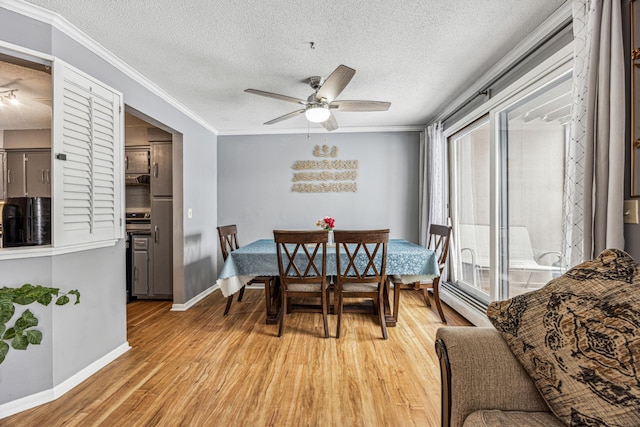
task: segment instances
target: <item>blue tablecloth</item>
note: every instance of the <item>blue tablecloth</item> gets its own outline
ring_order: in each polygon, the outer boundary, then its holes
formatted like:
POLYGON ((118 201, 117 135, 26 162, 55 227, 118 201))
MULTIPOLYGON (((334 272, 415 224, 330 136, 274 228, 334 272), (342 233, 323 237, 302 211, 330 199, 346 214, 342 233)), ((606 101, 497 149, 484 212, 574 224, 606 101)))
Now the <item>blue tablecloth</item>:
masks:
MULTIPOLYGON (((276 252, 276 246, 273 239, 262 239, 242 247, 232 252, 225 262, 217 282, 224 296, 232 295, 240 289, 247 281, 256 276, 279 276, 276 252)), ((405 240, 397 239, 390 239, 387 252, 387 275, 420 275, 436 277, 439 273, 436 257, 433 251, 405 240)), ((336 275, 336 251, 333 247, 327 249, 327 275, 336 275)))

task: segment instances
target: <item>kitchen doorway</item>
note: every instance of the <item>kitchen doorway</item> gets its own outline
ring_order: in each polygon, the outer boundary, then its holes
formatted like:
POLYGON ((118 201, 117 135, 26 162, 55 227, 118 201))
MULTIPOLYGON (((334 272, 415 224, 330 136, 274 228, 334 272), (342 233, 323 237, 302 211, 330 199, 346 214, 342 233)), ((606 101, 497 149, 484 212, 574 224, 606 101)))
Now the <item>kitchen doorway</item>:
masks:
POLYGON ((125 211, 127 246, 126 256, 127 262, 127 290, 128 300, 171 300, 177 302, 184 298, 184 279, 182 263, 183 244, 182 239, 182 164, 176 158, 181 159, 182 145, 182 135, 151 118, 127 106, 125 110, 125 157, 124 161, 125 179, 125 211))

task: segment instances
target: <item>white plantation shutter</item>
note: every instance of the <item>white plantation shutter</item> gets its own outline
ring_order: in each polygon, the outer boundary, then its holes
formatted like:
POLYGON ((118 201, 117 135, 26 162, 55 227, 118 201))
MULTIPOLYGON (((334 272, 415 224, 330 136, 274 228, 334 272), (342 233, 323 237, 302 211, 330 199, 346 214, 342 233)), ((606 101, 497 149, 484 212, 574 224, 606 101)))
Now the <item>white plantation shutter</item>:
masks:
POLYGON ((54 179, 53 184, 54 246, 61 246, 110 240, 122 237, 120 161, 121 157, 121 94, 61 61, 56 61, 54 71, 54 120, 53 161, 54 179))

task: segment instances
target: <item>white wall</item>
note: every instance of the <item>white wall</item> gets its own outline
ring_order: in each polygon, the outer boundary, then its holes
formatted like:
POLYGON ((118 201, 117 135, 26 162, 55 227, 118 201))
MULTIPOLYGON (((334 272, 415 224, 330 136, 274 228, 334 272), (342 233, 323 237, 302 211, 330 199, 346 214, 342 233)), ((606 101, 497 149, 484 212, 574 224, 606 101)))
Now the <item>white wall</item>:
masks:
POLYGON ((361 229, 390 228, 391 237, 418 242, 418 198, 419 132, 390 132, 386 133, 358 133, 314 134, 310 140, 304 135, 218 136, 218 225, 237 224, 241 245, 262 238, 273 238, 272 229, 315 229, 316 220, 327 215, 335 218, 337 229, 361 229), (292 192, 293 163, 298 160, 323 160, 313 156, 314 145, 338 146, 338 160, 359 160, 358 193, 302 193, 292 192))

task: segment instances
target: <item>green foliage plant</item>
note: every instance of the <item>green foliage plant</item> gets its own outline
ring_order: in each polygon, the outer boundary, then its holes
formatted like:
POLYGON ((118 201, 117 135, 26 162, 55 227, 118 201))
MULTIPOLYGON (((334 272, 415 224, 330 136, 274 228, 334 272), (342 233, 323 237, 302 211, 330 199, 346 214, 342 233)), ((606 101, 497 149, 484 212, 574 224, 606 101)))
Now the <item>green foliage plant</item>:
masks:
POLYGON ((75 304, 80 304, 80 294, 78 290, 72 290, 66 293, 62 292, 57 288, 51 288, 38 285, 25 284, 18 288, 4 287, 0 289, 0 364, 2 363, 11 347, 17 350, 26 350, 29 344, 39 345, 42 340, 42 332, 35 328, 38 324, 38 320, 29 309, 25 310, 12 326, 6 325, 14 316, 16 309, 16 305, 29 305, 35 302, 47 306, 55 299, 55 305, 64 305, 70 302, 69 294, 75 296, 75 304))

